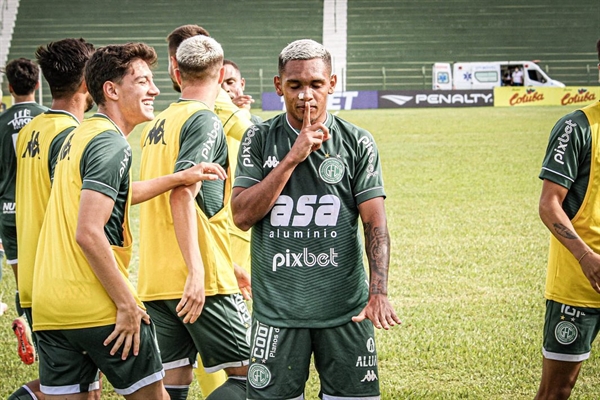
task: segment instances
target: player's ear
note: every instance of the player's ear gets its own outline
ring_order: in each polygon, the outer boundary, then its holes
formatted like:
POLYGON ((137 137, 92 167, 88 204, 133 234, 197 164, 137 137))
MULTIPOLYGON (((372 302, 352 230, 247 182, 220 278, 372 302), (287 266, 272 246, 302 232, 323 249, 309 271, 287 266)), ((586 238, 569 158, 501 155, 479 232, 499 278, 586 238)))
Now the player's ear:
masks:
POLYGON ((119 95, 117 87, 115 83, 111 81, 106 81, 103 85, 103 90, 105 98, 110 100, 117 101, 119 97, 119 95))
POLYGON ((337 83, 337 76, 336 74, 332 74, 330 78, 330 87, 328 92, 329 94, 333 94, 335 90, 335 87, 337 83))
POLYGON ((220 86, 223 82, 224 78, 224 73, 225 69, 224 66, 222 66, 219 72, 219 80, 218 82, 220 86))
POLYGON ((282 96, 283 96, 283 93, 281 89, 281 80, 279 76, 275 76, 274 79, 274 84, 276 91, 277 95, 282 96))

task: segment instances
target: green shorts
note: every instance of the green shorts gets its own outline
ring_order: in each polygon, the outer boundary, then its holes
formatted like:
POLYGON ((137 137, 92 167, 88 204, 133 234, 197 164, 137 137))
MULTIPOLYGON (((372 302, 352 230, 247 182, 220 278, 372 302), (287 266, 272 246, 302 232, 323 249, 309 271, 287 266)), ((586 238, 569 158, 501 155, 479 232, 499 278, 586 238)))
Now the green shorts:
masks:
POLYGON ((596 337, 600 328, 600 309, 594 308, 573 307, 550 300, 547 300, 543 338, 543 356, 548 359, 552 360, 574 362, 580 362, 589 358, 592 344, 596 337))
POLYGON ((16 227, 14 223, 14 215, 3 215, 0 219, 0 238, 2 238, 2 244, 4 248, 7 264, 12 265, 16 264, 18 259, 17 235, 16 231, 16 227))
POLYGON ((299 398, 303 395, 306 381, 308 380, 311 355, 314 351, 314 362, 320 378, 321 390, 320 396, 324 399, 356 398, 372 400, 380 399, 379 378, 373 326, 369 319, 359 323, 349 322, 344 325, 332 328, 318 329, 294 328, 277 328, 253 320, 251 360, 248 372, 247 398, 252 400, 281 398, 290 399, 299 398))
POLYGON ((39 356, 39 374, 41 391, 48 395, 61 395, 81 393, 99 388, 99 369, 103 373, 114 388, 116 393, 125 396, 133 393, 146 386, 161 380, 164 374, 156 341, 154 326, 142 323, 140 334, 140 348, 138 356, 130 355, 125 361, 121 360, 120 350, 114 355, 110 355, 111 345, 107 346, 102 345, 104 341, 114 329, 115 325, 92 328, 65 330, 55 330, 37 331, 39 356))
POLYGON ((175 310, 179 300, 162 300, 145 302, 146 309, 156 326, 157 335, 163 366, 167 370, 195 364, 199 352, 205 370, 210 373, 226 368, 247 365, 249 357, 250 315, 241 294, 207 296, 202 312, 196 322, 192 324, 184 324, 175 310))

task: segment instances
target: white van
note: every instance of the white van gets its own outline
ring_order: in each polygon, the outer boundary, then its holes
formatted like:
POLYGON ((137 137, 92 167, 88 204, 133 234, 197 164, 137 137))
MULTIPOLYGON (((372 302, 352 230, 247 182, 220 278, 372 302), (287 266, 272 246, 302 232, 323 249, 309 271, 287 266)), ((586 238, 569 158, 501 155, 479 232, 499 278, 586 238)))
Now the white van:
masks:
POLYGON ((518 67, 523 73, 523 86, 542 86, 565 87, 564 83, 551 79, 534 61, 504 61, 500 62, 457 62, 452 64, 448 63, 434 63, 432 70, 432 88, 435 90, 491 89, 497 86, 512 86, 512 81, 511 77, 513 71, 518 67))

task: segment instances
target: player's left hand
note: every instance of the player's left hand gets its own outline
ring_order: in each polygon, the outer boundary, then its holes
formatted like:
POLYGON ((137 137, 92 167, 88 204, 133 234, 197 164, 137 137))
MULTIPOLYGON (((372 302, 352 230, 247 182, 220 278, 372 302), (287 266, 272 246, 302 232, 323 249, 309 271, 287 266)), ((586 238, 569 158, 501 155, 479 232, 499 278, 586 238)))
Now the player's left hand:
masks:
POLYGON ((226 172, 221 165, 214 163, 201 162, 187 169, 178 172, 182 181, 182 185, 186 186, 194 184, 200 181, 209 180, 225 180, 227 176, 226 172))
POLYGON ((251 95, 241 95, 233 97, 232 98, 232 102, 239 108, 250 108, 251 104, 255 102, 251 95))
POLYGON ((361 322, 365 319, 370 319, 375 328, 388 330, 391 327, 401 324, 401 320, 396 314, 386 295, 382 294, 371 294, 366 307, 360 312, 358 316, 354 316, 352 319, 353 322, 361 322))

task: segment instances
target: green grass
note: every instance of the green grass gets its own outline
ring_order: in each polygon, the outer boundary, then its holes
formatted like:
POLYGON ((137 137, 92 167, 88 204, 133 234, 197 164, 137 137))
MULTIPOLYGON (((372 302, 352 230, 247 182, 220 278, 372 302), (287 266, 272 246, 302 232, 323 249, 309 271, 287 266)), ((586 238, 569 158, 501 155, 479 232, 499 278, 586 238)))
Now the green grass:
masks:
MULTIPOLYGON (((557 119, 574 108, 558 107, 513 108, 426 109, 341 111, 340 116, 370 130, 374 134, 381 153, 387 195, 386 206, 393 247, 389 278, 389 296, 404 324, 389 331, 377 333, 382 399, 532 399, 536 392, 541 370, 541 344, 544 307, 543 290, 549 234, 538 218, 537 205, 541 184, 538 175, 549 132, 557 119)), ((35 376, 35 367, 23 366, 16 354, 16 341, 9 327, 14 314, 11 297, 14 290, 14 279, 6 266, 0 288, 12 310, 0 319, 4 328, 0 329, 0 397, 5 398, 18 385, 35 376)), ((572 399, 595 399, 600 382, 600 362, 595 345, 590 360, 586 360, 572 399)), ((315 399, 319 387, 314 371, 307 385, 307 399, 315 399)), ((131 135, 132 147, 139 150, 139 132, 131 135)), ((202 398, 194 385, 189 398, 202 398)), ((110 386, 106 385, 106 398, 110 398, 110 386)), ((137 228, 135 209, 131 219, 137 228)), ((131 267, 135 275, 137 258, 131 267)))

